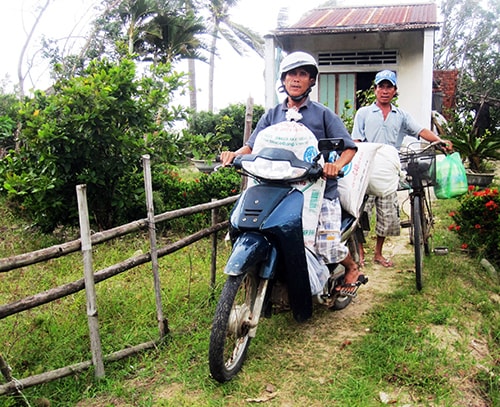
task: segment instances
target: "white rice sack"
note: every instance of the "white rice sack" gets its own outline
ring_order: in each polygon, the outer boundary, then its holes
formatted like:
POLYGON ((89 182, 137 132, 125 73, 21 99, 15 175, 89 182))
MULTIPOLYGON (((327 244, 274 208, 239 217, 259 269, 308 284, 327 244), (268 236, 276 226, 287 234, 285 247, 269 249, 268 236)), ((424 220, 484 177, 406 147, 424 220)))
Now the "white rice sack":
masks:
POLYGON ((383 145, 379 143, 356 143, 358 150, 350 163, 343 168, 344 173, 344 177, 338 179, 338 188, 340 196, 340 200, 342 208, 355 217, 359 217, 359 210, 364 198, 371 172, 372 163, 378 150, 383 145))
MULTIPOLYGON (((305 125, 292 121, 284 121, 263 129, 258 135, 251 153, 256 153, 266 147, 284 148, 291 151, 300 159, 304 161, 311 162, 318 153, 317 145, 318 141, 314 135, 305 125)), ((316 232, 325 186, 325 180, 321 178, 312 185, 306 181, 294 184, 294 187, 303 192, 304 200, 304 205, 302 213, 302 218, 304 238, 304 242, 307 247, 314 249, 315 243, 316 232)))
POLYGON ((401 170, 401 166, 398 151, 395 147, 383 144, 377 151, 370 169, 370 175, 366 192, 368 194, 383 197, 398 190, 401 170))

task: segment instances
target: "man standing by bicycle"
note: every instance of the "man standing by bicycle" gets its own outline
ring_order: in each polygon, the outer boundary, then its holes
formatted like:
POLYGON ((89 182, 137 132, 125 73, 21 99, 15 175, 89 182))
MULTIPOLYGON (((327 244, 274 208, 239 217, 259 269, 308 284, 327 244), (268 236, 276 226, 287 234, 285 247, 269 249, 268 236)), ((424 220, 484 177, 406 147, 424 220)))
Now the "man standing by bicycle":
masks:
MULTIPOLYGON (((367 142, 387 144, 399 149, 406 135, 424 139, 429 142, 440 141, 446 144, 446 150, 452 150, 452 142, 442 139, 431 131, 417 124, 408 112, 392 104, 392 100, 397 94, 397 81, 396 74, 389 70, 384 70, 377 73, 374 82, 374 90, 376 101, 371 105, 359 108, 355 116, 352 137, 356 142, 367 142)), ((365 211, 370 215, 375 205, 376 211, 376 233, 377 237, 374 255, 374 262, 385 267, 393 267, 394 263, 389 259, 385 258, 382 253, 384 243, 387 236, 400 236, 399 208, 397 191, 383 197, 369 196, 365 206, 365 211)), ((360 244, 360 263, 362 267, 365 261, 363 244, 360 244)))

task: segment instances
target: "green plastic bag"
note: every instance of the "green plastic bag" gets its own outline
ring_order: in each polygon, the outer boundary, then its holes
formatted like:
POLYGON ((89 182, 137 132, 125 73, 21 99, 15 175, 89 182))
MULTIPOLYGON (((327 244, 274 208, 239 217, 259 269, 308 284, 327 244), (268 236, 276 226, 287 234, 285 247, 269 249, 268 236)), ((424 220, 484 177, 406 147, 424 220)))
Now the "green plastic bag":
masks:
POLYGON ((434 192, 437 198, 442 199, 448 199, 462 195, 467 192, 468 188, 467 178, 465 168, 458 152, 453 153, 445 156, 439 156, 440 160, 436 160, 436 182, 434 188, 434 192))

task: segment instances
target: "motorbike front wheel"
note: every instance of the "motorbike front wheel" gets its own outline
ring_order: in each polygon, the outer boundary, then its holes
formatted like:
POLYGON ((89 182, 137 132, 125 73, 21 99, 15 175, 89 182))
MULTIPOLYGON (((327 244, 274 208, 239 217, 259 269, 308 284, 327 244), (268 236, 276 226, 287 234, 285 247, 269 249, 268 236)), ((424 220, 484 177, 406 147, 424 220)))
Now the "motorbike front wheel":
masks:
POLYGON ((222 383, 230 380, 241 370, 251 339, 249 332, 255 326, 254 321, 259 320, 255 316, 255 306, 258 289, 258 281, 254 272, 249 272, 243 275, 235 276, 229 276, 224 285, 214 316, 210 338, 209 351, 209 366, 212 377, 222 383))

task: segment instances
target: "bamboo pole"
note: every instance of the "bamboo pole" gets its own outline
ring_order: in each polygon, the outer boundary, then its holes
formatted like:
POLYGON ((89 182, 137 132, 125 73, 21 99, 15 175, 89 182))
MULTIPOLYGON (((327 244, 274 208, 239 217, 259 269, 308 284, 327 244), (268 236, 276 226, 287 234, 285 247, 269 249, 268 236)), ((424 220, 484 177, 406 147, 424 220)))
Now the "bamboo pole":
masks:
POLYGON ((92 357, 92 361, 95 368, 95 377, 100 378, 105 376, 102 354, 101 342, 100 338, 97 311, 97 306, 93 266, 91 237, 86 194, 86 185, 76 185, 80 227, 81 249, 83 258, 85 287, 87 303, 87 313, 90 336, 90 342, 92 357))
MULTIPOLYGON (((211 235, 212 250, 211 251, 211 264, 210 283, 212 290, 215 288, 216 278, 217 243, 218 236, 216 232, 211 235)), ((213 226, 217 224, 217 208, 213 208, 211 212, 211 225, 213 226)))
MULTIPOLYGON (((41 305, 75 293, 84 289, 84 278, 76 281, 57 287, 42 292, 8 304, 0 305, 0 319, 41 305)), ((217 231, 228 228, 229 221, 225 221, 216 225, 201 230, 166 246, 162 247, 158 250, 158 257, 160 258, 175 252, 217 231)), ((94 276, 94 281, 97 283, 103 281, 121 273, 150 261, 150 254, 146 253, 115 264, 104 269, 97 271, 94 276)))
MULTIPOLYGON (((0 259, 0 272, 5 272, 51 259, 60 257, 80 250, 81 246, 80 239, 72 241, 31 252, 0 259)), ((217 201, 197 205, 190 207, 166 212, 155 216, 155 223, 156 223, 212 209, 213 208, 227 205, 235 202, 240 195, 232 196, 217 201)), ((91 236, 92 244, 96 245, 121 236, 143 229, 147 226, 147 219, 141 219, 104 231, 95 233, 91 236)))
MULTIPOLYGON (((0 385, 0 396, 13 393, 20 389, 23 389, 41 384, 46 383, 78 373, 92 367, 92 361, 85 361, 79 363, 67 366, 57 369, 39 374, 16 380, 11 380, 10 382, 0 385)), ((114 362, 144 351, 150 349, 156 348, 162 342, 158 341, 149 341, 117 351, 104 357, 107 362, 114 362)))
MULTIPOLYGON (((250 137, 252 132, 253 110, 254 102, 252 97, 248 97, 246 106, 245 117, 244 135, 243 142, 243 146, 247 142, 250 137)), ((244 176, 241 183, 240 190, 242 191, 246 189, 248 181, 248 177, 244 176)))
POLYGON ((150 156, 146 154, 142 156, 145 188, 148 225, 150 245, 151 264, 153 275, 155 296, 157 319, 160 337, 163 338, 169 330, 168 325, 168 320, 163 315, 161 293, 161 285, 159 275, 159 269, 157 248, 156 241, 156 230, 154 216, 154 209, 152 185, 150 162, 150 156))

